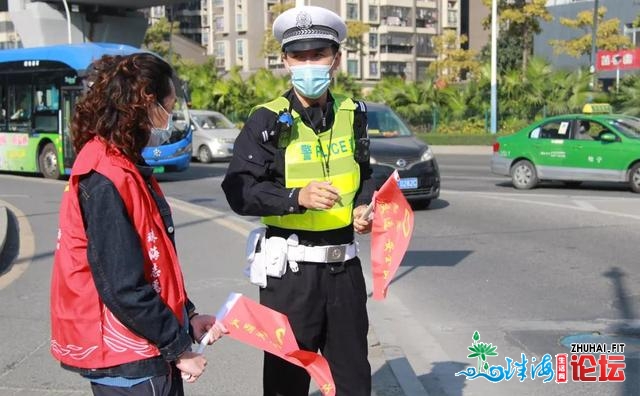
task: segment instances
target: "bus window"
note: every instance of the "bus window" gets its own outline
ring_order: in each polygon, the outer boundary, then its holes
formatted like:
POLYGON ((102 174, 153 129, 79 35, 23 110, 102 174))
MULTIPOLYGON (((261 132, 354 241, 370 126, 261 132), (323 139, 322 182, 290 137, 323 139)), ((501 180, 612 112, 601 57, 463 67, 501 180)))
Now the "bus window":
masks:
POLYGON ((29 132, 31 128, 32 99, 32 86, 28 84, 19 85, 8 85, 8 104, 7 113, 9 117, 9 132, 29 132))
POLYGON ((57 111, 59 108, 59 90, 53 85, 38 85, 35 87, 36 97, 36 112, 43 111, 52 110, 57 111))
POLYGON ((3 81, 0 80, 0 132, 6 131, 7 111, 6 97, 5 88, 3 81))
POLYGON ((37 132, 41 132, 58 133, 58 118, 59 100, 60 100, 58 88, 50 82, 41 81, 41 82, 36 83, 35 90, 34 130, 37 132))

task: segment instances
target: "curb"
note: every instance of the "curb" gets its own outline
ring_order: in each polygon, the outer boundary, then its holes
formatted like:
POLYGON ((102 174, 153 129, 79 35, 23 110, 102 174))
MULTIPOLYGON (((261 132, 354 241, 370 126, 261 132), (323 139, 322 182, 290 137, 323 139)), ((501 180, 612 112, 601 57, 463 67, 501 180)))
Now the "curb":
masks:
POLYGON ((472 145, 459 145, 455 146, 441 145, 429 145, 435 155, 446 154, 471 155, 488 155, 492 154, 493 150, 492 146, 472 145))
POLYGON ((7 209, 3 204, 2 206, 0 200, 0 256, 2 256, 3 249, 5 244, 6 240, 8 225, 8 216, 7 209))

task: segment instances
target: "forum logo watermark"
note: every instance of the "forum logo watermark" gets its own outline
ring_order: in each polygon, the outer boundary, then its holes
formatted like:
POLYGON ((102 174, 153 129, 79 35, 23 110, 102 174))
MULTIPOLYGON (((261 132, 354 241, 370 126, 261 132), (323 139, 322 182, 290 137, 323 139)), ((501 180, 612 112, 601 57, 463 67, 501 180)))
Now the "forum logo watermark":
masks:
POLYGON ((577 343, 571 344, 570 353, 556 354, 554 359, 551 354, 544 354, 541 359, 521 353, 519 361, 508 357, 504 357, 505 365, 489 364, 489 358, 498 358, 497 346, 480 340, 480 333, 475 331, 472 338, 473 342, 467 349, 471 352, 467 357, 475 360, 476 365, 454 374, 458 376, 464 376, 470 380, 482 378, 493 383, 510 380, 514 377, 518 378, 521 383, 527 380, 540 380, 544 383, 554 383, 581 382, 623 382, 625 378, 625 368, 624 343, 577 343))

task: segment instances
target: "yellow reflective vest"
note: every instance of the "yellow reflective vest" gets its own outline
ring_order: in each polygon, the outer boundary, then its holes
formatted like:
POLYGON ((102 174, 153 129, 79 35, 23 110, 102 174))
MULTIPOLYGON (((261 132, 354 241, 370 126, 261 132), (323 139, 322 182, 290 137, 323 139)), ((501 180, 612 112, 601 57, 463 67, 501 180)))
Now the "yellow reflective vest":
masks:
MULTIPOLYGON (((287 188, 301 188, 314 180, 331 181, 333 186, 337 188, 340 194, 340 200, 329 210, 308 209, 304 213, 261 217, 264 224, 292 230, 324 231, 340 228, 351 225, 354 199, 360 184, 360 168, 354 157, 354 149, 355 145, 353 127, 355 104, 351 99, 340 95, 333 95, 334 101, 333 105, 335 120, 330 130, 317 134, 310 128, 304 124, 297 112, 292 111, 293 125, 286 138, 288 142, 285 149, 285 184, 287 188)), ((270 102, 259 106, 266 108, 276 113, 289 107, 289 101, 282 96, 270 102)))

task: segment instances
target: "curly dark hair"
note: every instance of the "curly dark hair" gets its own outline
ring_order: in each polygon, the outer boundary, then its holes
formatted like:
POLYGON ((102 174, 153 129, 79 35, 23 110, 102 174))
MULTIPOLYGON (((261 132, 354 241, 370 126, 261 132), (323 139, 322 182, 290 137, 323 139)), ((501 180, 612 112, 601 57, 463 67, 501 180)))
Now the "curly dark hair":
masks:
POLYGON ((149 138, 152 125, 147 111, 154 104, 161 101, 171 94, 171 82, 174 77, 174 72, 171 66, 159 57, 149 53, 137 53, 125 56, 104 56, 93 63, 89 69, 86 82, 89 88, 76 105, 71 125, 74 147, 77 153, 95 136, 99 136, 111 145, 117 148, 134 163, 138 163, 142 158, 141 153, 149 138))

